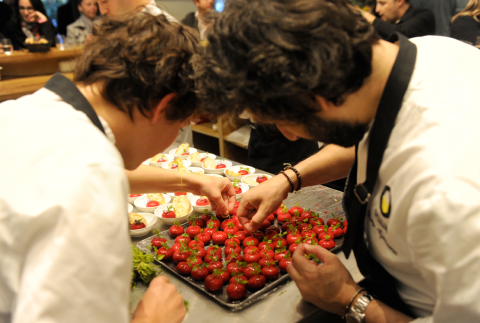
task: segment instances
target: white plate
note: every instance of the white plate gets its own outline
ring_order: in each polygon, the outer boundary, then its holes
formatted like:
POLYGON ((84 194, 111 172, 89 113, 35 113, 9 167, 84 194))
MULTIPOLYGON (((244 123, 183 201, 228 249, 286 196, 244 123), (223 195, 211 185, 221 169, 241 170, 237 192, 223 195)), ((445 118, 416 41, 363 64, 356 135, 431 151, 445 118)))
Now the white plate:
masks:
MULTIPOLYGON (((171 195, 172 200, 174 199, 172 198, 179 197, 175 195, 175 192, 171 192, 173 193, 165 193, 168 194, 170 197, 171 195)), ((187 198, 188 196, 192 196, 193 194, 189 192, 185 192, 188 194, 186 194, 187 198)))
POLYGON ((205 173, 203 168, 197 167, 187 167, 187 170, 191 173, 201 172, 203 174, 205 173))
MULTIPOLYGON (((149 200, 146 194, 135 200, 134 204, 140 211, 145 212, 153 213, 159 206, 153 207, 147 207, 146 205, 149 200)), ((170 196, 166 194, 161 194, 163 195, 165 200, 165 204, 169 203, 171 199, 171 197, 170 196)))
POLYGON ((204 213, 205 208, 208 212, 210 212, 212 211, 211 206, 210 204, 205 206, 197 206, 196 203, 197 200, 200 199, 201 196, 199 196, 193 195, 189 197, 189 199, 194 211, 200 213, 204 213))
POLYGON ((249 172, 249 174, 254 174, 256 170, 253 167, 244 165, 238 165, 236 166, 232 166, 224 170, 224 175, 228 178, 233 182, 234 179, 236 179, 239 181, 240 181, 242 177, 247 176, 247 175, 234 176, 234 175, 227 174, 227 170, 233 171, 233 172, 237 173, 240 171, 240 167, 245 168, 243 169, 247 168, 249 172))
POLYGON ((181 155, 175 155, 177 148, 173 149, 169 151, 169 154, 174 155, 174 159, 181 158, 185 160, 189 157, 190 153, 191 154, 198 151, 197 150, 197 149, 190 147, 189 150, 189 155, 181 155))
POLYGON ((150 213, 136 213, 142 215, 147 221, 147 225, 145 228, 134 230, 130 230, 130 233, 132 237, 137 237, 145 235, 149 233, 153 228, 157 221, 157 217, 154 215, 150 213))
POLYGON ((228 168, 232 166, 232 162, 228 161, 224 160, 226 161, 215 160, 215 161, 217 165, 221 163, 225 164, 226 166, 227 167, 218 169, 206 168, 205 168, 202 163, 202 169, 204 169, 205 173, 208 174, 216 174, 220 175, 224 174, 224 172, 225 168, 228 168))
POLYGON ((181 217, 171 218, 163 218, 162 215, 163 211, 167 209, 168 207, 173 205, 171 203, 162 205, 155 210, 154 215, 163 223, 161 224, 170 225, 168 226, 174 225, 175 222, 179 222, 181 224, 186 222, 193 211, 193 207, 191 205, 190 211, 188 214, 181 217))
POLYGON ((129 196, 131 195, 130 193, 127 197, 127 199, 128 203, 133 204, 135 200, 142 196, 141 193, 139 196, 133 197, 129 196))
POLYGON ((133 208, 133 206, 131 204, 127 203, 127 212, 130 213, 132 212, 133 208))
MULTIPOLYGON (((217 156, 211 153, 199 153, 200 157, 203 158, 208 156, 209 157, 215 160, 217 156)), ((192 161, 191 160, 189 155, 186 160, 189 161, 191 161, 193 167, 201 167, 203 163, 203 161, 197 162, 192 161)))
POLYGON ((216 174, 204 174, 207 176, 215 177, 224 178, 223 176, 216 174))
MULTIPOLYGON (((161 167, 164 169, 175 170, 176 172, 176 169, 172 169, 168 168, 168 166, 169 162, 166 162, 161 165, 161 167)), ((184 166, 187 167, 191 166, 191 162, 186 160, 184 160, 182 161, 184 166)), ((177 159, 176 157, 175 159, 177 159)))
MULTIPOLYGON (((161 167, 164 162, 152 162, 150 161, 153 157, 149 159, 148 160, 150 166, 161 167)), ((167 159, 167 162, 172 161, 174 160, 174 156, 169 154, 162 154, 165 155, 164 159, 167 159)), ((159 153, 158 155, 160 155, 159 153)))
POLYGON ((243 183, 239 183, 240 188, 242 189, 242 193, 238 194, 236 194, 236 200, 240 200, 243 193, 247 192, 249 190, 249 186, 247 184, 243 183))
POLYGON ((266 176, 269 180, 272 176, 265 174, 250 174, 252 175, 247 175, 242 178, 241 182, 249 186, 250 189, 255 187, 259 185, 257 182, 257 185, 252 185, 245 182, 246 179, 254 179, 252 180, 256 181, 257 177, 262 176, 266 176))

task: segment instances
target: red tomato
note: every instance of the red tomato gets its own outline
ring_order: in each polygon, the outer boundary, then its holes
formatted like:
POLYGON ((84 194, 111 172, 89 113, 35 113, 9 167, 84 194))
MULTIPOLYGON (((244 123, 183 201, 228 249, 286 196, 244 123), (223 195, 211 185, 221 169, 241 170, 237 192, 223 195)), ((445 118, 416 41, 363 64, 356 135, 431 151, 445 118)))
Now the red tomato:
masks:
POLYGON ((295 244, 291 244, 288 249, 289 252, 293 254, 293 253, 295 250, 299 245, 298 243, 293 243, 295 244))
POLYGON ((218 163, 220 164, 217 164, 215 168, 218 169, 226 168, 226 165, 222 163, 218 163))
POLYGON ((271 222, 273 222, 275 219, 275 214, 277 213, 273 213, 271 214, 265 219, 271 222))
POLYGON ((276 261, 272 258, 261 258, 258 262, 261 267, 262 268, 269 265, 270 264, 275 262, 276 261))
POLYGON ((330 218, 327 222, 327 225, 330 226, 334 226, 341 221, 337 220, 339 219, 334 218, 330 218))
POLYGON ((242 189, 240 187, 236 187, 236 189, 234 186, 235 195, 236 194, 241 194, 242 193, 242 189))
POLYGON ((264 220, 264 221, 260 227, 259 230, 263 232, 269 227, 271 226, 271 225, 270 221, 266 220, 264 220))
POLYGON ((190 256, 191 252, 187 251, 183 251, 183 252, 180 250, 178 250, 174 252, 172 258, 174 262, 178 264, 179 263, 183 261, 186 261, 189 256, 190 256))
POLYGON ((309 208, 308 210, 304 210, 301 214, 302 221, 303 220, 307 219, 309 220, 313 218, 312 210, 311 212, 309 208))
POLYGON ((287 266, 292 262, 291 258, 289 259, 285 258, 281 260, 280 259, 279 266, 280 270, 283 272, 287 272, 287 266))
POLYGON ((198 226, 189 226, 186 231, 187 234, 192 238, 196 236, 201 233, 201 228, 198 226))
POLYGON ((220 245, 223 245, 227 239, 228 238, 228 234, 226 232, 218 231, 219 232, 215 232, 212 236, 212 239, 213 243, 220 245))
POLYGON ((266 279, 271 280, 277 279, 279 275, 279 270, 275 265, 274 263, 269 266, 267 266, 263 267, 261 272, 265 277, 266 279))
POLYGON ((252 264, 248 264, 247 267, 244 268, 243 271, 244 276, 248 278, 249 279, 254 276, 260 274, 261 270, 261 268, 259 264, 257 263, 250 263, 252 264))
POLYGON ((193 254, 201 258, 201 259, 205 258, 206 254, 206 252, 204 248, 202 247, 197 247, 197 246, 192 248, 192 254, 193 254))
POLYGON ((258 247, 254 246, 247 246, 249 247, 245 247, 243 252, 245 253, 243 254, 250 253, 259 253, 259 251, 258 247))
POLYGON ((193 248, 197 247, 202 248, 204 247, 204 243, 202 241, 192 240, 189 244, 188 242, 188 247, 193 249, 193 248))
POLYGON ((348 226, 348 222, 346 219, 342 221, 342 225, 343 227, 347 227, 348 226))
POLYGON ((177 196, 187 195, 187 192, 175 192, 174 195, 177 196))
POLYGON ((250 252, 244 253, 244 254, 243 258, 244 262, 251 264, 249 263, 254 263, 258 262, 261 258, 260 254, 256 252, 252 251, 250 252))
POLYGON ((235 235, 239 230, 235 225, 234 223, 228 223, 226 227, 224 228, 224 232, 228 235, 235 235))
POLYGON ((256 178, 256 182, 260 184, 269 179, 268 178, 268 177, 264 175, 263 176, 259 176, 256 178))
POLYGON ((210 273, 214 273, 212 272, 216 269, 220 269, 223 268, 223 265, 221 261, 214 261, 209 263, 208 262, 207 268, 210 273))
POLYGON ((135 220, 135 222, 130 225, 130 230, 136 230, 141 229, 146 227, 146 225, 139 220, 135 220))
POLYGON ((248 237, 249 233, 245 231, 239 231, 234 235, 236 235, 241 242, 242 242, 248 237))
POLYGON ((275 251, 274 260, 279 261, 285 257, 285 255, 289 252, 286 250, 282 250, 284 251, 276 252, 275 251))
POLYGON ((198 240, 202 241, 205 244, 210 242, 211 238, 211 237, 208 233, 204 232, 201 232, 201 233, 197 235, 198 240))
POLYGON ((171 248, 165 247, 161 247, 161 248, 157 250, 157 255, 164 255, 163 260, 167 260, 171 258, 173 256, 174 250, 171 248))
POLYGON ((209 224, 212 223, 212 225, 216 227, 216 228, 220 228, 221 226, 221 224, 219 220, 215 217, 216 218, 213 218, 207 221, 207 227, 209 227, 209 224))
POLYGON ((159 236, 152 238, 151 242, 152 246, 156 247, 157 248, 163 247, 162 246, 163 243, 166 243, 167 240, 165 238, 161 237, 157 237, 159 236))
POLYGON ((297 228, 300 231, 310 230, 313 227, 310 224, 306 223, 302 223, 298 225, 297 228))
POLYGON ((261 275, 256 275, 252 277, 251 277, 248 282, 248 287, 252 289, 259 289, 263 287, 265 285, 266 281, 265 276, 261 275))
POLYGON ((204 281, 205 279, 209 274, 208 269, 202 266, 196 266, 192 269, 191 274, 192 278, 198 281, 204 281))
POLYGON ((181 235, 176 237, 175 239, 175 243, 181 244, 183 242, 188 245, 191 241, 191 239, 189 235, 187 234, 183 234, 181 235))
POLYGON ((262 258, 273 258, 275 254, 276 253, 272 250, 264 250, 260 252, 261 259, 262 258))
POLYGON ((298 233, 295 234, 291 233, 287 235, 286 241, 288 245, 290 245, 298 241, 300 242, 302 240, 302 236, 298 233), (298 240, 299 239, 301 240, 298 240))
POLYGON ((171 227, 170 226, 169 232, 171 236, 176 237, 182 235, 184 232, 184 228, 177 222, 175 222, 175 225, 171 227))
POLYGON ((298 217, 302 214, 304 210, 302 210, 304 209, 297 204, 299 203, 296 203, 295 206, 290 209, 289 212, 292 216, 296 216, 295 215, 298 217), (297 216, 295 212, 297 212, 298 215, 297 216))
POLYGON ((238 282, 242 282, 242 281, 246 283, 248 282, 248 279, 244 276, 240 274, 241 275, 232 275, 232 277, 231 277, 229 282, 231 283, 238 282))
POLYGON ((288 211, 289 210, 285 208, 285 213, 283 209, 279 211, 277 209, 277 220, 279 223, 283 223, 287 221, 290 221, 292 216, 291 215, 288 211))
POLYGON ((177 269, 180 274, 185 275, 190 275, 191 271, 191 267, 190 266, 187 262, 183 261, 177 264, 177 269))
POLYGON ((210 291, 213 292, 219 291, 222 290, 223 286, 223 282, 222 278, 217 275, 209 274, 205 279, 205 288, 210 291))
POLYGON ((332 240, 328 240, 322 239, 324 240, 319 241, 319 245, 325 248, 326 249, 331 249, 335 247, 335 242, 332 240))
POLYGON ((318 217, 319 218, 313 218, 309 220, 309 224, 311 224, 313 226, 322 226, 324 225, 324 221, 323 219, 318 217))
POLYGON ((231 276, 229 272, 225 270, 221 269, 217 269, 219 270, 218 274, 222 279, 224 284, 229 282, 231 276))
POLYGON ((205 228, 203 233, 207 234, 211 237, 212 235, 218 231, 218 228, 214 226, 213 225, 212 223, 211 227, 209 227, 205 228))
POLYGON ((159 206, 159 202, 157 201, 151 200, 146 203, 146 207, 154 207, 159 206))
POLYGON ((246 288, 244 284, 238 283, 232 283, 227 286, 227 294, 230 299, 234 300, 238 300, 242 299, 246 297, 246 288))
POLYGON ((220 259, 221 261, 221 256, 219 256, 215 254, 209 254, 208 251, 205 257, 204 256, 204 261, 205 263, 218 262, 220 259))
POLYGON ((208 199, 204 197, 201 198, 196 201, 196 205, 199 206, 206 206, 210 204, 208 199))
POLYGON ((237 172, 242 175, 246 175, 251 174, 246 170, 242 169, 237 172))
POLYGON ((139 197, 143 194, 130 194, 129 197, 131 198, 138 197, 139 197))
POLYGON ((233 245, 234 246, 239 246, 241 245, 240 241, 236 236, 235 234, 234 236, 230 236, 230 238, 225 241, 225 246, 233 245))
POLYGON ((227 262, 236 261, 243 261, 243 256, 239 253, 231 253, 226 256, 226 260, 227 262))
POLYGON ((225 249, 225 255, 231 255, 229 254, 234 253, 239 254, 241 251, 241 247, 239 246, 227 246, 225 249))
POLYGON ((253 237, 248 237, 243 240, 243 245, 244 247, 253 246, 257 246, 259 244, 259 240, 253 237))
POLYGON ((201 265, 203 262, 201 258, 192 254, 187 258, 187 263, 191 266, 189 267, 197 266, 201 265))
POLYGON ((219 256, 221 259, 222 254, 222 250, 220 249, 218 245, 213 245, 209 247, 208 246, 207 251, 206 249, 207 254, 219 256))

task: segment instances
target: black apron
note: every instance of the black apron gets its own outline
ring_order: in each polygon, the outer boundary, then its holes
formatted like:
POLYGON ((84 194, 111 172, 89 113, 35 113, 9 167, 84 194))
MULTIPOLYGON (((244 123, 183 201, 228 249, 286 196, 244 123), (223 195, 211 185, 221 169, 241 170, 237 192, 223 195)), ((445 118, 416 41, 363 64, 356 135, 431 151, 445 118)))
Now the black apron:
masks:
POLYGON ((400 49, 394 65, 385 87, 370 134, 368 153, 366 182, 357 185, 357 157, 356 157, 348 178, 343 201, 343 206, 349 223, 349 227, 342 248, 347 258, 353 248, 358 267, 365 279, 360 284, 368 289, 371 294, 389 306, 409 316, 414 317, 409 307, 400 297, 396 288, 397 282, 371 255, 365 243, 364 232, 365 216, 368 209, 368 202, 377 179, 378 173, 389 138, 394 125, 415 66, 417 47, 401 34, 394 34, 389 40, 393 42, 400 39, 400 49))
POLYGON ((101 132, 105 134, 104 129, 96 113, 90 104, 83 95, 78 89, 73 82, 64 76, 60 74, 55 74, 43 87, 53 92, 62 98, 64 102, 69 104, 77 110, 84 112, 87 116, 92 122, 101 132))

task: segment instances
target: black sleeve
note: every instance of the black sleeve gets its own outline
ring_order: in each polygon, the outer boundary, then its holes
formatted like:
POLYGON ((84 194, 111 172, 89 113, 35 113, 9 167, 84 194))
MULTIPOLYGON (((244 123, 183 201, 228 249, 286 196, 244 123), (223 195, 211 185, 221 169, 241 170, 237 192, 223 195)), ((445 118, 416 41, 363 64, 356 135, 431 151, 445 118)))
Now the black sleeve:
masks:
POLYGON ((475 44, 477 36, 480 36, 480 22, 478 22, 472 17, 463 16, 459 16, 451 25, 451 37, 463 41, 467 41, 473 44, 475 44))
POLYGON ((40 25, 40 32, 41 36, 48 40, 51 46, 54 47, 55 47, 55 40, 56 30, 54 26, 51 22, 50 20, 49 20, 41 24, 40 25))
POLYGON ((4 31, 4 36, 12 41, 12 44, 14 48, 14 50, 19 50, 25 47, 24 46, 23 44, 25 39, 26 38, 21 29, 17 28, 12 18, 6 25, 4 31))
POLYGON ((428 10, 422 10, 409 19, 399 24, 393 24, 382 20, 378 18, 374 20, 373 25, 382 38, 386 39, 395 32, 399 32, 409 38, 428 35, 435 35, 435 18, 432 12, 428 10))

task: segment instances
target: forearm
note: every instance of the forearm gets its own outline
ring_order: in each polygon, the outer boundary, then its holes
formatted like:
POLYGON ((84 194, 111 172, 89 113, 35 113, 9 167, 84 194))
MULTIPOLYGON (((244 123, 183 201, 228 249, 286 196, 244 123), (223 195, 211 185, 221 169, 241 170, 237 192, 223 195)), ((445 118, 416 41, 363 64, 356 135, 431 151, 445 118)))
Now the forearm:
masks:
MULTIPOLYGON (((355 147, 345 148, 336 145, 330 144, 316 154, 294 166, 299 172, 302 178, 302 187, 312 186, 329 182, 346 177, 354 161, 355 155, 355 147)), ((297 187, 298 178, 292 170, 288 170, 287 174, 294 182, 295 187, 297 187)))
POLYGON ((200 184, 200 175, 196 174, 182 173, 170 170, 166 170, 145 165, 141 165, 136 169, 132 171, 125 170, 130 184, 130 193, 135 194, 161 192, 177 192, 183 190, 189 192, 198 191, 200 184))

